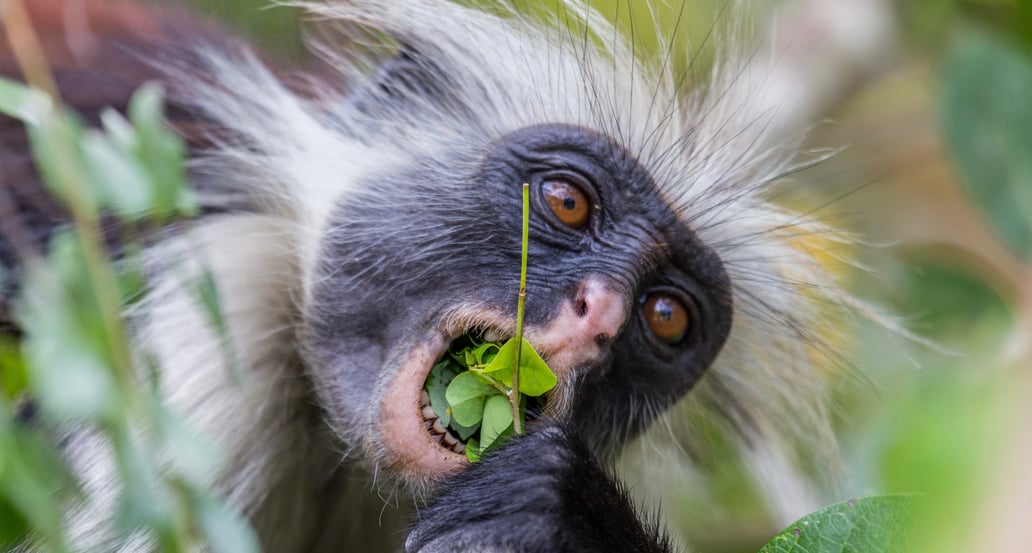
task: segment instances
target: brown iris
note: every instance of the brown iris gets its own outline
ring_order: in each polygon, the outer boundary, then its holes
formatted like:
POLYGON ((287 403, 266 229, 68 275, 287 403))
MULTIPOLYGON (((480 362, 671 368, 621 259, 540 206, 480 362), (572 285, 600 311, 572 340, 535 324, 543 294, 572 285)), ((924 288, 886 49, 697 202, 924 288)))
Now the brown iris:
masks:
POLYGON ((561 223, 571 228, 578 229, 586 225, 589 215, 589 200, 581 188, 568 182, 560 180, 547 181, 542 184, 542 190, 546 201, 549 207, 561 223))
POLYGON ((645 321, 650 331, 658 338, 669 344, 679 344, 687 334, 689 326, 689 318, 688 311, 680 299, 668 294, 655 293, 648 296, 643 306, 645 321))

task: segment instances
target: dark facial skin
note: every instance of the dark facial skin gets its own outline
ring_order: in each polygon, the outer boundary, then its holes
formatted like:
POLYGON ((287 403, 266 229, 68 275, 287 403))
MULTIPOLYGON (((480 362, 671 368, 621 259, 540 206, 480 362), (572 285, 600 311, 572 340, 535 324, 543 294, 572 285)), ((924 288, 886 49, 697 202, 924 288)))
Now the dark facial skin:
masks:
POLYGON ((377 405, 387 378, 403 363, 408 351, 443 324, 442 317, 465 305, 515 318, 520 260, 521 183, 529 183, 532 205, 525 323, 529 327, 545 327, 558 316, 561 304, 572 302, 586 278, 601 281, 624 305, 624 323, 615 336, 599 336, 601 356, 560 377, 576 379, 576 397, 570 413, 571 423, 597 454, 611 453, 622 440, 644 429, 653 417, 685 394, 700 378, 721 347, 731 326, 730 285, 719 259, 684 226, 661 197, 651 177, 626 150, 594 132, 565 124, 524 128, 497 141, 477 164, 429 160, 421 167, 371 183, 335 211, 323 247, 305 327, 309 365, 334 424, 360 425, 363 431, 375 433, 377 405), (646 297, 655 292, 675 298, 686 308, 689 329, 675 345, 657 338, 640 312, 646 297), (542 190, 542 183, 559 179, 577 186, 590 202, 590 215, 582 228, 569 228, 552 211, 542 190))

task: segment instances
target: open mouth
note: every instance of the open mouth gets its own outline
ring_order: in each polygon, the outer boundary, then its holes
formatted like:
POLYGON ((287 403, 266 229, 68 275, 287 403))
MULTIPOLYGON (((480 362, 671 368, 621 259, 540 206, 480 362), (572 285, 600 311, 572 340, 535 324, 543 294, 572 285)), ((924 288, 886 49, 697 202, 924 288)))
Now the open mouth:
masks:
MULTIPOLYGON (((378 440, 366 443, 371 450, 385 455, 386 468, 407 477, 416 484, 453 474, 469 466, 472 451, 468 451, 470 442, 481 438, 480 428, 467 428, 460 431, 445 415, 446 406, 435 405, 434 396, 427 388, 435 366, 470 340, 487 341, 505 341, 513 333, 490 329, 506 328, 508 321, 500 320, 496 324, 467 326, 454 331, 444 330, 434 332, 408 354, 385 391, 380 410, 378 440)), ((528 398, 523 405, 527 426, 532 426, 534 420, 540 417, 547 403, 543 398, 528 398)), ((437 382, 440 391, 447 387, 447 382, 437 382)))
MULTIPOLYGON (((450 343, 433 363, 421 390, 419 407, 424 427, 432 440, 442 447, 458 454, 465 454, 471 441, 476 444, 483 443, 480 422, 464 426, 453 416, 451 408, 445 398, 447 387, 456 376, 468 370, 483 367, 490 363, 508 337, 492 329, 473 328, 468 330, 450 343)), ((523 397, 523 411, 528 424, 539 418, 546 402, 541 397, 523 397)))

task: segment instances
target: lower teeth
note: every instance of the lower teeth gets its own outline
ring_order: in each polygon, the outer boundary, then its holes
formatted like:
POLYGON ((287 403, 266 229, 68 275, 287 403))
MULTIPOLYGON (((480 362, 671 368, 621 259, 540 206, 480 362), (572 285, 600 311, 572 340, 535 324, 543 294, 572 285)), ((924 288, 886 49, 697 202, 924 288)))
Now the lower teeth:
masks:
POLYGON ((446 428, 444 426, 429 404, 429 398, 424 390, 421 394, 421 411, 424 425, 433 440, 444 447, 456 453, 465 454, 465 445, 446 428))

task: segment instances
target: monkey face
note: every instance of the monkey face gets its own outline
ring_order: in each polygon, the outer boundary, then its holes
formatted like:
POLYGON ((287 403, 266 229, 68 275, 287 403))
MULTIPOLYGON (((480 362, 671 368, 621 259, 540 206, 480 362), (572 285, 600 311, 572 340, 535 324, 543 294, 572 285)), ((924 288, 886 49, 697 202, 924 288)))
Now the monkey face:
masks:
POLYGON ((445 158, 425 159, 409 170, 370 179, 331 215, 304 318, 309 368, 332 426, 349 446, 361 446, 375 463, 413 483, 433 481, 466 465, 466 457, 432 440, 421 419, 420 393, 431 368, 455 338, 470 332, 505 338, 514 335, 520 261, 521 187, 528 182, 532 204, 525 325, 525 335, 559 376, 560 385, 546 397, 545 412, 553 418, 569 418, 599 453, 609 453, 693 387, 718 352, 731 327, 730 285, 719 259, 685 226, 661 196, 650 175, 627 150, 593 130, 558 124, 522 128, 477 151, 458 149, 445 158))

